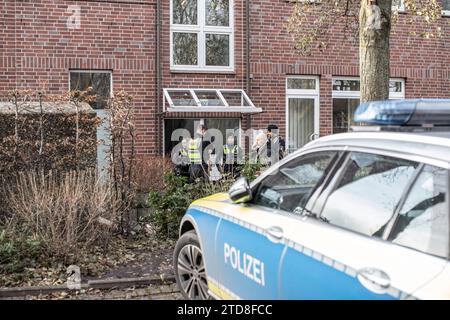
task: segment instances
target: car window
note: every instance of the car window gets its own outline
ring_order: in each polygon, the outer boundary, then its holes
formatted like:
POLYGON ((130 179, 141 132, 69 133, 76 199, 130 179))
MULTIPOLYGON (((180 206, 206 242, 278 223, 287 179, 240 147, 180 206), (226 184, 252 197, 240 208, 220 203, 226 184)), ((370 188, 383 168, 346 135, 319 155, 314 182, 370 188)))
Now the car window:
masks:
POLYGON ((371 236, 381 237, 387 224, 393 216, 396 207, 408 183, 412 178, 418 164, 410 161, 373 154, 356 152, 352 152, 349 156, 342 175, 333 192, 329 195, 321 215, 321 220, 337 226, 371 236))
POLYGON ((268 176, 261 181, 254 198, 254 203, 259 205, 283 210, 294 213, 301 213, 309 197, 315 188, 326 174, 332 160, 337 156, 337 152, 331 151, 319 152, 303 156, 299 158, 295 159, 284 165, 276 172, 268 176))
POLYGON ((448 251, 449 222, 448 183, 448 170, 426 165, 419 176, 400 211, 390 235, 388 239, 397 244, 419 250, 424 252, 443 257, 447 257, 448 251))

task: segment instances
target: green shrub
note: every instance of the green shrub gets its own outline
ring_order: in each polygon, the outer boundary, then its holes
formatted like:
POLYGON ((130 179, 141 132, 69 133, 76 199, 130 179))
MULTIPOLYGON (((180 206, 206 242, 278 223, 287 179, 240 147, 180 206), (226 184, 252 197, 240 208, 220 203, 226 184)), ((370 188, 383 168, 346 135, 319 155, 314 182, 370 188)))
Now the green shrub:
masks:
POLYGON ((246 177, 249 181, 255 180, 254 179, 260 175, 262 171, 264 171, 267 167, 267 165, 260 163, 262 162, 251 163, 250 161, 246 161, 242 167, 241 172, 240 170, 241 176, 242 176, 246 177))
POLYGON ((10 273, 21 272, 25 269, 23 268, 32 266, 39 260, 41 260, 46 253, 45 249, 41 241, 34 237, 30 236, 19 230, 12 232, 2 229, 0 232, 0 274, 5 273, 10 273))
POLYGON ((191 187, 187 182, 187 178, 178 176, 173 171, 167 171, 164 176, 164 185, 165 189, 163 192, 153 191, 149 193, 149 205, 154 209, 151 219, 156 229, 160 234, 164 234, 169 237, 177 238, 179 224, 182 217, 193 199, 191 191, 191 187))
POLYGON ((150 219, 159 234, 172 238, 178 237, 178 232, 181 219, 185 213, 192 201, 220 192, 226 192, 234 181, 231 176, 227 176, 216 182, 212 182, 199 180, 192 184, 187 184, 187 178, 178 176, 173 171, 167 171, 164 176, 164 191, 150 191, 148 204, 154 209, 150 219))
MULTIPOLYGON (((187 178, 178 176, 172 171, 166 171, 164 175, 164 184, 163 188, 159 187, 150 192, 148 204, 153 210, 150 220, 158 233, 171 238, 177 238, 181 219, 185 213, 192 201, 217 193, 223 192, 227 192, 235 180, 231 174, 223 176, 221 180, 214 182, 207 181, 200 179, 192 184, 187 184, 187 178)), ((259 163, 251 164, 247 162, 242 169, 241 174, 251 180, 255 179, 266 166, 259 163)))

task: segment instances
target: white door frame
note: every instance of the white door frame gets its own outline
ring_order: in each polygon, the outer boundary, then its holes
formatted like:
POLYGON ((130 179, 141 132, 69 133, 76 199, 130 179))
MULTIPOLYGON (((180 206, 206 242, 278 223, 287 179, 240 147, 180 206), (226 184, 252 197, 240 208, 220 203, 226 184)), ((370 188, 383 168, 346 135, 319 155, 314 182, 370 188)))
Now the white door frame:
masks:
POLYGON ((314 99, 314 134, 319 136, 320 132, 320 76, 299 76, 291 75, 286 77, 286 90, 285 109, 286 143, 286 148, 289 152, 289 145, 290 141, 289 136, 289 99, 295 98, 300 99, 314 99), (288 79, 314 79, 316 82, 316 89, 288 89, 288 79))

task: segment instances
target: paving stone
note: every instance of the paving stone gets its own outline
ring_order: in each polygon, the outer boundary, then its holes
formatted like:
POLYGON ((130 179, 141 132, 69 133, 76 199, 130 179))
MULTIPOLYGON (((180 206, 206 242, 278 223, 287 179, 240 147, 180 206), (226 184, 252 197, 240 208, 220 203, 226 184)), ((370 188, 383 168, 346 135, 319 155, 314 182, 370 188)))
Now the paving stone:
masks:
POLYGON ((130 288, 102 290, 88 290, 83 293, 79 292, 73 294, 53 296, 44 296, 34 297, 30 296, 22 297, 9 297, 4 300, 20 300, 43 299, 55 299, 78 300, 120 300, 124 299, 143 300, 177 300, 182 299, 182 297, 178 290, 177 286, 173 284, 168 285, 152 285, 147 287, 137 288, 132 287, 130 288))

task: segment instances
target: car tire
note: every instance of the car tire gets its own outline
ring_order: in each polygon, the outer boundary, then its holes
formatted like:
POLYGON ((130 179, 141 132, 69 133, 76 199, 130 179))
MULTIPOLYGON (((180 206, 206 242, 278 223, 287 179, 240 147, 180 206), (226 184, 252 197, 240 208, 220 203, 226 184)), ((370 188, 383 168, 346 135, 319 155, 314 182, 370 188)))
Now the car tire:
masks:
POLYGON ((182 295, 185 299, 196 300, 206 300, 210 299, 207 282, 206 273, 204 262, 203 255, 197 234, 193 230, 185 233, 178 240, 175 247, 173 261, 174 268, 177 285, 182 295))

